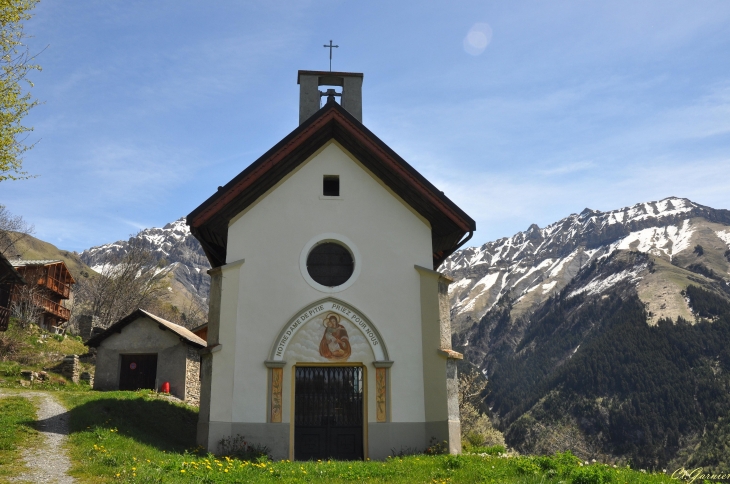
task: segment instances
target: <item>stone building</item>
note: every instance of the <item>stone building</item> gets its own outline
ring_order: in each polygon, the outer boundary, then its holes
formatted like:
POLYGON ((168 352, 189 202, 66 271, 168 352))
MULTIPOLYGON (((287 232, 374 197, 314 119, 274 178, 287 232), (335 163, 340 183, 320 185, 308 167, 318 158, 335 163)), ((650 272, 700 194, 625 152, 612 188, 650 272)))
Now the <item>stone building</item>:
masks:
POLYGON ((432 438, 447 442, 451 453, 460 452, 456 361, 462 356, 451 349, 448 285, 452 281, 435 270, 444 259, 469 239, 476 226, 473 220, 362 124, 361 73, 299 71, 301 125, 188 215, 187 221, 212 265, 210 307, 207 335, 208 347, 203 351, 201 402, 198 429, 198 443, 215 452, 221 439, 242 434, 247 441, 267 445, 275 458, 306 459, 381 459, 402 448, 425 449, 432 438))
POLYGON ((154 315, 142 309, 138 309, 128 316, 115 323, 101 333, 92 337, 86 344, 97 349, 96 368, 93 388, 99 390, 128 390, 147 389, 160 390, 164 382, 169 382, 171 394, 193 405, 198 405, 200 394, 200 359, 199 350, 206 347, 206 342, 185 328, 154 315))

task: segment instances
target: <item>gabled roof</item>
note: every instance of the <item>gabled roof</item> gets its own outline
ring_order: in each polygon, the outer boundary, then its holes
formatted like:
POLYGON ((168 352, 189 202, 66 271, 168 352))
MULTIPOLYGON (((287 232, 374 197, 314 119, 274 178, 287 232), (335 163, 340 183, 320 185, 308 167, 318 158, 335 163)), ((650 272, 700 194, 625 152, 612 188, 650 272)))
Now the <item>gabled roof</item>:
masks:
POLYGON ((91 347, 98 347, 103 340, 116 333, 121 333, 123 328, 140 318, 146 317, 154 321, 177 334, 189 344, 201 348, 208 346, 206 341, 197 336, 188 329, 159 317, 149 312, 142 309, 138 309, 129 315, 113 324, 102 332, 89 339, 85 344, 91 347))
POLYGON ((42 266, 64 262, 61 260, 30 260, 18 259, 14 259, 10 261, 14 267, 35 266, 42 266))
POLYGON ((76 283, 75 279, 74 279, 64 261, 59 259, 55 260, 32 260, 18 259, 10 260, 10 264, 14 267, 18 268, 31 267, 36 267, 47 266, 57 264, 62 264, 69 277, 72 284, 76 283))
POLYGON ((255 201, 331 139, 335 140, 431 224, 434 268, 471 237, 472 232, 476 229, 475 221, 355 118, 335 102, 328 102, 324 107, 288 135, 188 215, 187 222, 193 234, 200 242, 212 266, 217 267, 226 263, 228 222, 255 201))

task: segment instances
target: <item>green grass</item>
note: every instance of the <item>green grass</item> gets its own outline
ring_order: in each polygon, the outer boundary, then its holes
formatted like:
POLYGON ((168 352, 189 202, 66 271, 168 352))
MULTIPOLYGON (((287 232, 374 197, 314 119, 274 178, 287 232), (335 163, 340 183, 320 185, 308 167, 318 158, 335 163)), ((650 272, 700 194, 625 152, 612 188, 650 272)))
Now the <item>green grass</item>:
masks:
POLYGON ((7 482, 7 478, 23 471, 24 465, 20 457, 20 448, 31 446, 36 442, 38 434, 32 426, 35 419, 35 409, 32 403, 26 398, 14 396, 0 398, 0 482, 7 482))
POLYGON ((330 482, 417 483, 580 483, 590 484, 635 482, 646 483, 670 482, 669 476, 645 474, 624 468, 617 469, 599 464, 585 466, 569 453, 546 457, 506 457, 495 454, 504 449, 488 448, 473 448, 484 452, 458 456, 433 456, 419 455, 391 458, 383 462, 368 461, 342 462, 329 461, 315 462, 272 461, 265 459, 246 461, 196 454, 195 443, 196 409, 156 398, 150 391, 134 392, 62 392, 57 395, 70 410, 70 454, 74 464, 71 472, 80 482, 191 483, 274 483, 330 482))
MULTIPOLYGON (((9 328, 4 332, 0 333, 0 387, 19 387, 20 371, 26 369, 34 371, 48 371, 50 380, 44 382, 35 381, 33 385, 35 389, 53 390, 65 388, 76 390, 88 388, 88 384, 74 385, 59 374, 53 371, 61 364, 65 355, 75 354, 80 355, 86 354, 88 350, 79 337, 55 335, 41 329, 36 324, 23 327, 11 318, 9 328)), ((82 362, 80 371, 88 371, 93 366, 82 362)))

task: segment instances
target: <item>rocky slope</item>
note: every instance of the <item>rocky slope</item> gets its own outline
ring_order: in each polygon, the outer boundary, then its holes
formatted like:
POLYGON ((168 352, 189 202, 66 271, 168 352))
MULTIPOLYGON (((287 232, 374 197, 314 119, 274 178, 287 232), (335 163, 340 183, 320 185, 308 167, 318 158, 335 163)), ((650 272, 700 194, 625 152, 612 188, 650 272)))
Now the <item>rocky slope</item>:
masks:
POLYGON ((730 254, 730 211, 712 209, 684 199, 671 198, 608 212, 583 210, 543 229, 535 226, 514 236, 454 253, 441 268, 455 279, 451 291, 455 349, 464 353, 466 361, 481 370, 489 379, 486 403, 510 445, 525 453, 550 453, 569 449, 582 457, 635 463, 647 467, 698 465, 717 467, 730 462, 730 450, 717 443, 730 427, 723 423, 730 414, 730 254))
POLYGON ((81 260, 96 271, 100 271, 110 257, 123 255, 126 251, 130 241, 134 238, 141 240, 143 244, 153 255, 158 264, 159 270, 167 272, 169 284, 168 288, 172 296, 171 300, 179 302, 192 295, 201 303, 206 304, 210 286, 210 279, 206 271, 211 268, 200 244, 191 234, 184 218, 179 219, 160 228, 154 228, 144 229, 127 241, 119 241, 87 249, 80 254, 81 260))
MULTIPOLYGON (((563 289, 582 268, 618 250, 632 250, 649 254, 665 263, 686 268, 695 263, 694 270, 730 280, 730 262, 725 254, 730 246, 730 211, 713 209, 682 198, 671 197, 657 202, 640 203, 633 206, 607 212, 586 209, 579 214, 573 214, 544 228, 533 225, 511 237, 454 252, 439 269, 456 280, 450 289, 452 308, 452 330, 461 333, 483 317, 502 296, 509 295, 514 305, 513 315, 525 314, 563 289), (703 246, 704 254, 700 256, 694 252, 697 245, 703 246)), ((646 281, 640 293, 656 321, 661 317, 690 317, 686 304, 678 291, 661 291, 666 282, 663 275, 658 281, 646 281)), ((609 286, 621 279, 629 277, 628 273, 604 283, 609 286)), ((593 291, 601 289, 597 280, 593 291)), ((671 273, 665 278, 676 279, 671 273)), ((643 279, 634 277, 636 283, 643 279)))

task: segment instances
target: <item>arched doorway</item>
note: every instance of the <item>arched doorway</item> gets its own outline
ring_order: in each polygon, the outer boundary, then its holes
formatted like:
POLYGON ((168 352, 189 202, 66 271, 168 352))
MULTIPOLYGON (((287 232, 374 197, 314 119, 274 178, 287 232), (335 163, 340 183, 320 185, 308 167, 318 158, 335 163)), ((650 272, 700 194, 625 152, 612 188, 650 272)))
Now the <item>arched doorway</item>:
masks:
POLYGON ((365 368, 361 366, 324 365, 320 366, 311 366, 304 364, 294 366, 295 395, 294 414, 294 457, 298 460, 332 459, 351 460, 363 459, 363 435, 365 419, 365 368))

